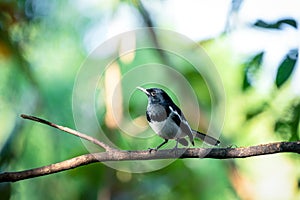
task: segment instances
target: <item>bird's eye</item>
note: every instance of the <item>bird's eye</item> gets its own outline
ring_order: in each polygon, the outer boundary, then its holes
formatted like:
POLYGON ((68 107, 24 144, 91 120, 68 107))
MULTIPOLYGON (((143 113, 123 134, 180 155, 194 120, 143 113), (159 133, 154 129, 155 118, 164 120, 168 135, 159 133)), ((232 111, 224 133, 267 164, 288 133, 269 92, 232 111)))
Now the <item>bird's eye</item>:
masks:
POLYGON ((151 96, 155 96, 156 94, 157 93, 153 91, 149 94, 151 94, 151 96))

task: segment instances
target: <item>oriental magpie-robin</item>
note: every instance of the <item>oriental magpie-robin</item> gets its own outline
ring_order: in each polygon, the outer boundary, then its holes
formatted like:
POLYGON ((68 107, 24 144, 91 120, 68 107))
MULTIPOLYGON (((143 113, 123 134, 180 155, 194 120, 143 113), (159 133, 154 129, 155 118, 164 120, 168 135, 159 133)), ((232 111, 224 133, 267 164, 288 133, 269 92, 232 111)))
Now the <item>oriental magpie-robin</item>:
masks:
POLYGON ((171 139, 176 140, 176 145, 173 149, 177 149, 178 143, 188 147, 188 142, 184 137, 188 136, 190 142, 194 147, 194 137, 199 138, 208 144, 217 146, 220 142, 220 141, 212 137, 205 134, 192 129, 189 125, 182 112, 172 100, 164 90, 157 88, 153 88, 145 89, 141 87, 136 87, 140 90, 145 93, 148 97, 148 102, 146 114, 147 120, 151 128, 161 137, 165 139, 165 141, 155 148, 150 148, 150 152, 153 150, 157 150, 169 141, 167 140, 171 139))

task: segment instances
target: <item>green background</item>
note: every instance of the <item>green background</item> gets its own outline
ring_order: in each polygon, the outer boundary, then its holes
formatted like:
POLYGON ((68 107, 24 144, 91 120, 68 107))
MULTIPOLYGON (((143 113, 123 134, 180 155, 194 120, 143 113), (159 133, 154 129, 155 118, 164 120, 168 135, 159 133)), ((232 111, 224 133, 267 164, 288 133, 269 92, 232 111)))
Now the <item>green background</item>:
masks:
MULTIPOLYGON (((118 10, 125 5, 132 9, 139 28, 157 24, 160 19, 151 17, 151 9, 147 9, 138 1, 113 1, 109 3, 98 3, 84 11, 77 8, 72 1, 35 1, 0 1, 0 151, 0 172, 25 170, 62 161, 88 152, 80 139, 43 125, 23 120, 19 117, 21 113, 30 114, 44 118, 64 126, 75 128, 72 111, 72 94, 77 72, 89 53, 85 45, 86 34, 93 25, 103 22, 104 30, 108 29, 118 10)), ((13 183, 0 183, 0 199, 300 199, 300 165, 299 154, 278 154, 244 159, 217 160, 211 159, 191 159, 177 160, 163 169, 151 172, 137 174, 118 171, 98 163, 59 173, 13 183)), ((232 49, 230 40, 235 30, 227 30, 217 36, 196 42, 205 50, 214 63, 221 77, 226 95, 226 110, 224 124, 220 139, 224 147, 232 145, 242 147, 278 141, 299 141, 299 126, 300 110, 299 93, 294 91, 291 82, 296 70, 296 63, 298 59, 298 49, 290 49, 271 75, 273 84, 266 90, 262 88, 266 71, 262 66, 266 51, 261 51, 245 55, 232 49)), ((180 71, 197 92, 197 99, 204 118, 198 128, 205 131, 207 120, 211 115, 212 101, 206 85, 201 76, 193 71, 188 65, 180 60, 172 60, 173 65, 180 66, 180 71)), ((160 137, 153 137, 146 144, 127 145, 131 138, 121 137, 121 132, 105 120, 108 111, 104 101, 97 106, 97 114, 101 127, 111 134, 110 139, 124 149, 145 149, 162 141, 160 137)), ((158 53, 150 51, 141 55, 137 53, 129 61, 120 59, 117 63, 122 75, 135 66, 149 61, 167 64, 158 53)), ((249 29, 276 30, 280 34, 282 24, 297 30, 297 22, 293 17, 272 22, 257 21, 249 25, 249 29)), ((146 97, 139 93, 133 93, 128 109, 132 118, 141 117, 141 124, 145 123, 144 113, 146 104, 146 97)), ((109 87, 100 81, 98 89, 99 96, 104 98, 109 87)), ((176 94, 171 94, 172 98, 176 100, 176 94)))

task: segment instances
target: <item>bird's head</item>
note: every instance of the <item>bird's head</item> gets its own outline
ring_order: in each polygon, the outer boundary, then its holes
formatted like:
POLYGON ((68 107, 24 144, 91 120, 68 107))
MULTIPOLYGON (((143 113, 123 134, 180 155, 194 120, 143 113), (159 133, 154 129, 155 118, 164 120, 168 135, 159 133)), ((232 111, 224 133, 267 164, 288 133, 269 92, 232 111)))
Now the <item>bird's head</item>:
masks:
POLYGON ((157 88, 152 88, 146 89, 141 87, 137 87, 137 89, 138 89, 145 93, 148 97, 149 103, 158 104, 162 104, 172 102, 171 98, 168 95, 164 90, 157 88))

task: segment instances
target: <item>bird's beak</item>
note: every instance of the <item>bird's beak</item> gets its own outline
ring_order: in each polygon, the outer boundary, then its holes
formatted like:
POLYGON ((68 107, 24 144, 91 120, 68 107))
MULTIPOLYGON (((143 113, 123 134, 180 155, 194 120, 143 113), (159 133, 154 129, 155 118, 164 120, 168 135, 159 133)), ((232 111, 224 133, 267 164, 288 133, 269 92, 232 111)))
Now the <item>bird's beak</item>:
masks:
POLYGON ((148 91, 145 89, 141 87, 137 87, 137 89, 141 90, 143 92, 148 96, 150 95, 148 91))

